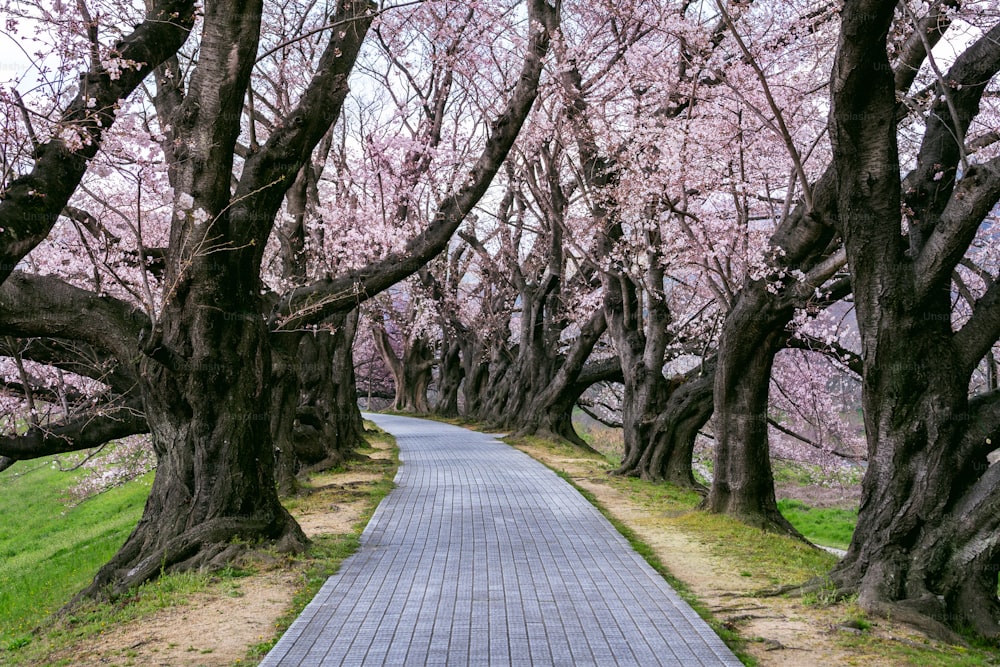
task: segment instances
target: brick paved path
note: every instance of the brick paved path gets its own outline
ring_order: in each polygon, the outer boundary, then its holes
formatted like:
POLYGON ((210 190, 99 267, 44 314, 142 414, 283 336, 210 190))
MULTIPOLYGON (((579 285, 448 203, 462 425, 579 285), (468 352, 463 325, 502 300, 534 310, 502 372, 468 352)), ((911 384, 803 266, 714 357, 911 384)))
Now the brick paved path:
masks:
POLYGON ((524 454, 485 435, 431 421, 378 415, 370 417, 397 438, 402 464, 396 479, 397 487, 381 503, 362 536, 362 546, 325 585, 264 660, 266 666, 339 665, 740 665, 720 639, 584 498, 551 471, 524 454))

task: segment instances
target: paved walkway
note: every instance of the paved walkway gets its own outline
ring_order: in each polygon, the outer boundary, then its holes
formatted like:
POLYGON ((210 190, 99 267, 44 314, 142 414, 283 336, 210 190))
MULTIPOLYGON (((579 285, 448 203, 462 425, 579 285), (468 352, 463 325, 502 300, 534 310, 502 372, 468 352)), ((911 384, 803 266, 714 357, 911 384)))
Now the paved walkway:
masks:
POLYGON ((329 580, 264 660, 264 666, 392 665, 741 665, 720 639, 580 494, 549 470, 526 455, 486 435, 426 420, 377 415, 369 417, 397 437, 402 463, 396 478, 397 487, 383 500, 363 534, 361 548, 329 580))

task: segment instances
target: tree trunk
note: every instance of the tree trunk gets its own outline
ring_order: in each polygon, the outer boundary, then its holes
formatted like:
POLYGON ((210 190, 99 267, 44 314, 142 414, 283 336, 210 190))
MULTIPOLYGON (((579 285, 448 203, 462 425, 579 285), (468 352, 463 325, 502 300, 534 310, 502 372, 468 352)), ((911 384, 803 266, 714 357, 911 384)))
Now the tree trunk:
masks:
POLYGON ((275 450, 276 474, 279 494, 283 497, 293 496, 298 490, 297 473, 300 466, 295 450, 294 427, 299 398, 299 384, 295 361, 295 355, 301 335, 299 332, 280 332, 271 335, 272 350, 271 410, 270 417, 271 433, 275 450))
POLYGON ((407 353, 404 357, 404 372, 403 401, 402 410, 415 412, 419 414, 426 414, 430 412, 428 397, 428 391, 433 378, 434 354, 426 339, 420 337, 408 348, 407 353))
POLYGON ((373 323, 372 331, 375 344, 386 366, 392 375, 395 387, 393 410, 423 414, 429 413, 427 393, 431 381, 434 362, 433 354, 426 340, 420 335, 411 340, 403 342, 403 353, 401 358, 396 352, 384 327, 373 323))
POLYGON ((490 376, 490 364, 482 358, 482 352, 481 345, 478 340, 473 341, 461 340, 461 358, 463 373, 463 379, 461 390, 463 401, 463 415, 474 418, 481 414, 490 376))
POLYGON ((151 357, 142 362, 140 375, 146 413, 158 462, 157 472, 142 518, 119 552, 101 569, 83 596, 116 595, 160 573, 223 564, 250 545, 271 543, 280 551, 301 550, 308 542, 296 522, 280 504, 274 482, 274 457, 270 429, 270 401, 271 359, 256 278, 246 285, 246 275, 231 270, 230 265, 201 257, 192 269, 202 278, 167 302, 161 317, 162 336, 149 345, 151 357))
POLYGON ((793 312, 790 307, 776 307, 763 282, 758 281, 745 286, 727 318, 719 341, 718 364, 714 386, 715 457, 712 486, 705 505, 709 511, 731 515, 749 524, 768 530, 802 538, 777 509, 769 449, 767 416, 770 380, 774 357, 783 346, 786 335, 784 329, 793 312))
POLYGON ((1000 337, 1000 289, 994 281, 975 302, 965 324, 952 331, 952 273, 1000 197, 1000 162, 960 165, 960 140, 979 111, 981 94, 1000 68, 1000 26, 995 26, 960 54, 944 77, 948 90, 936 87, 916 165, 901 184, 895 115, 898 102, 886 49, 886 35, 894 15, 894 5, 848 0, 841 13, 843 25, 831 82, 830 132, 838 185, 839 224, 848 254, 863 354, 862 398, 869 455, 857 525, 848 553, 830 575, 842 593, 856 593, 862 607, 909 622, 940 638, 959 639, 951 630, 965 628, 990 638, 1000 637, 1000 600, 997 596, 997 574, 1000 564, 1000 468, 987 460, 1000 425, 1000 396, 995 392, 968 399, 971 374, 1000 337))
MULTIPOLYGON (((973 482, 991 467, 984 454, 965 459, 962 441, 968 424, 967 377, 953 357, 937 343, 948 334, 911 317, 908 323, 897 316, 892 319, 894 326, 882 334, 876 357, 867 359, 863 403, 870 452, 856 528, 848 553, 830 576, 842 590, 856 592, 862 606, 901 618, 941 638, 953 638, 929 619, 955 628, 965 625, 986 636, 1000 635, 1000 604, 996 596, 1000 551, 997 547, 996 499, 980 498, 973 482), (985 505, 992 504, 992 515, 983 523, 981 517, 985 505)), ((998 470, 993 469, 987 475, 994 486, 998 470)))
POLYGON ((499 406, 504 405, 511 390, 508 379, 516 352, 509 349, 504 342, 495 341, 488 350, 488 359, 483 358, 479 345, 468 345, 469 352, 463 351, 463 366, 466 378, 463 384, 463 393, 465 404, 465 417, 485 423, 495 423, 500 419, 499 406))
POLYGON ((697 435, 713 414, 713 386, 715 375, 714 359, 682 376, 665 383, 667 397, 657 412, 647 415, 644 420, 623 423, 623 428, 637 430, 630 436, 631 442, 646 442, 646 447, 635 447, 616 472, 657 481, 665 481, 682 487, 705 491, 704 487, 695 480, 692 467, 693 452, 697 435))
POLYGON ((363 423, 357 403, 357 391, 354 374, 353 343, 357 328, 358 314, 357 310, 330 318, 333 329, 306 336, 300 345, 299 377, 300 381, 300 402, 298 412, 298 438, 302 445, 310 441, 309 450, 315 453, 311 459, 303 462, 312 471, 328 468, 339 464, 355 455, 353 450, 363 442, 363 423))
POLYGON ((572 421, 572 415, 578 399, 594 383, 620 375, 620 365, 607 366, 604 372, 588 373, 585 364, 597 343, 607 328, 603 310, 598 310, 581 328, 580 332, 570 348, 564 355, 556 356, 546 364, 534 363, 535 368, 546 370, 545 374, 536 372, 534 380, 537 389, 531 386, 525 388, 523 395, 528 399, 525 403, 527 409, 507 412, 507 425, 516 428, 519 435, 542 435, 564 440, 590 451, 596 451, 578 435, 572 421))
POLYGON ((456 341, 450 341, 445 347, 439 367, 439 375, 438 388, 439 396, 434 409, 435 413, 444 417, 457 417, 459 413, 458 397, 464 374, 459 345, 456 341))

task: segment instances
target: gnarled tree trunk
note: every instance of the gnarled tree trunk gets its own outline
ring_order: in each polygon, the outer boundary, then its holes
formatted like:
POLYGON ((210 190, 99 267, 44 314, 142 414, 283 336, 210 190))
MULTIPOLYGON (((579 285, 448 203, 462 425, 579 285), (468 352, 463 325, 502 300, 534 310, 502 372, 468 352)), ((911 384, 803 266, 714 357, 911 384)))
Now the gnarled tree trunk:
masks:
POLYGON ((712 486, 705 504, 709 511, 728 514, 756 527, 801 537, 777 508, 770 457, 767 420, 771 371, 775 355, 783 346, 786 335, 784 327, 792 315, 791 307, 773 308, 773 300, 767 298, 765 285, 760 281, 746 285, 727 318, 719 341, 718 364, 714 386, 714 425, 716 444, 712 486))
POLYGON ((897 103, 893 77, 886 53, 886 35, 894 15, 895 3, 848 0, 841 13, 843 25, 831 82, 830 128, 838 185, 839 221, 849 258, 863 352, 862 396, 869 456, 857 526, 848 553, 830 575, 843 593, 856 593, 861 606, 916 625, 937 636, 955 639, 953 629, 968 628, 991 639, 1000 636, 1000 600, 997 596, 997 572, 1000 565, 1000 468, 987 460, 1000 426, 1000 396, 995 391, 968 399, 971 374, 1000 337, 1000 288, 994 278, 974 303, 968 320, 953 332, 951 295, 952 273, 1000 196, 1000 159, 965 165, 960 143, 978 113, 982 92, 1000 69, 1000 23, 961 53, 943 78, 948 88, 936 87, 916 165, 901 184, 895 118, 897 103))
POLYGON ((555 372, 549 377, 535 377, 541 389, 524 395, 530 400, 525 410, 507 416, 506 424, 515 427, 518 435, 542 435, 564 440, 586 449, 594 451, 577 433, 572 422, 573 410, 582 393, 597 382, 620 377, 620 365, 603 365, 599 370, 592 367, 590 372, 585 364, 593 349, 607 327, 603 311, 599 310, 582 326, 579 334, 568 351, 554 360, 555 372))
POLYGON ((296 522, 278 501, 271 434, 271 356, 269 332, 265 324, 260 271, 265 243, 289 186, 339 112, 347 91, 346 81, 373 16, 369 2, 340 1, 336 17, 347 27, 331 33, 315 74, 291 115, 296 120, 274 128, 266 143, 246 157, 234 192, 232 187, 235 146, 240 133, 243 105, 257 53, 262 7, 260 0, 224 0, 206 5, 198 62, 185 92, 182 78, 160 79, 155 103, 170 137, 163 144, 175 197, 164 283, 168 287, 160 315, 140 341, 145 356, 140 364, 140 387, 159 467, 140 522, 118 553, 100 571, 83 595, 117 594, 162 572, 223 563, 254 544, 269 543, 284 551, 302 549, 308 541, 296 522))
POLYGON ((299 332, 282 332, 271 335, 272 355, 270 427, 275 456, 277 484, 280 496, 287 497, 294 495, 298 490, 297 475, 300 465, 295 449, 294 431, 295 419, 299 398, 299 386, 295 355, 301 335, 299 332))
POLYGON ((630 440, 634 442, 646 442, 646 447, 633 448, 616 471, 620 474, 636 475, 646 479, 661 480, 683 487, 704 491, 703 487, 695 480, 692 467, 694 447, 697 435, 713 414, 713 386, 715 375, 715 361, 713 359, 681 376, 666 382, 666 397, 659 408, 638 424, 634 421, 622 425, 626 428, 641 429, 643 433, 635 433, 630 440))
POLYGON ((299 348, 299 366, 300 400, 297 412, 296 440, 301 443, 310 442, 309 450, 316 453, 308 460, 302 459, 310 471, 334 466, 353 456, 353 450, 363 442, 363 423, 357 403, 357 390, 355 382, 353 356, 353 341, 357 330, 358 310, 331 317, 329 323, 333 329, 304 337, 299 348))
POLYGON ((435 413, 444 417, 457 417, 459 413, 459 392, 464 374, 460 353, 460 345, 456 340, 446 341, 439 369, 438 392, 439 396, 434 408, 435 413))
POLYGON ((426 339, 419 334, 412 340, 403 342, 403 356, 398 355, 393 347, 389 336, 384 327, 380 325, 372 325, 372 331, 376 347, 393 378, 395 387, 394 410, 424 414, 429 412, 427 392, 433 377, 432 370, 436 360, 426 339))
POLYGON ((161 316, 162 338, 155 341, 140 373, 145 409, 159 466, 141 520, 119 552, 100 571, 84 594, 119 593, 162 572, 224 563, 248 545, 265 539, 284 551, 301 549, 307 542, 303 532, 277 499, 270 428, 270 398, 271 360, 261 305, 255 302, 260 289, 256 278, 248 286, 245 279, 213 257, 211 264, 203 257, 191 271, 200 280, 168 302, 161 316))

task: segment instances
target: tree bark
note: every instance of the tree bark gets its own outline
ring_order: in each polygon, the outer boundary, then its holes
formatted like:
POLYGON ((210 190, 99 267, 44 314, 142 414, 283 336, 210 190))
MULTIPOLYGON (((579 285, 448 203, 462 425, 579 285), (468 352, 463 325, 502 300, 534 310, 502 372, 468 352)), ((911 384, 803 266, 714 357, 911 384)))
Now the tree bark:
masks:
POLYGON ((297 474, 300 468, 300 458, 296 451, 294 434, 296 413, 299 401, 299 380, 296 368, 296 354, 302 333, 297 332, 282 332, 271 335, 272 357, 270 425, 274 451, 278 492, 283 498, 295 495, 299 489, 297 474))
POLYGON ((140 522, 119 552, 99 572, 83 595, 119 594, 161 572, 220 565, 250 545, 265 539, 282 552, 303 549, 307 538, 277 499, 270 429, 270 396, 271 362, 261 305, 251 296, 259 293, 257 279, 248 287, 242 277, 215 258, 210 269, 203 259, 195 270, 202 275, 196 287, 172 300, 164 309, 162 348, 184 352, 169 367, 151 358, 143 362, 140 375, 147 419, 151 428, 158 470, 140 522))
POLYGON ((937 87, 916 166, 900 183, 894 84, 886 55, 886 37, 896 3, 849 0, 842 11, 843 25, 831 82, 830 130, 838 183, 839 223, 848 254, 863 350, 862 396, 869 455, 857 525, 848 553, 830 575, 842 593, 856 593, 863 608, 914 624, 932 635, 958 641, 955 629, 968 628, 985 637, 1000 637, 1000 601, 997 597, 997 572, 1000 567, 1000 469, 986 459, 1000 424, 1000 398, 995 392, 968 399, 971 373, 1000 337, 1000 289, 993 283, 974 305, 971 317, 958 331, 952 331, 951 275, 986 216, 1000 198, 1000 162, 964 165, 959 142, 978 112, 981 93, 1000 68, 1000 25, 995 27, 961 53, 944 77, 950 90, 937 87), (900 234, 905 197, 908 235, 900 234))
POLYGON ((462 394, 464 411, 464 415, 473 417, 482 413, 485 397, 489 388, 490 362, 484 356, 481 341, 477 338, 462 336, 459 340, 463 372, 462 394))
POLYGON ((582 393, 593 384, 614 374, 619 369, 611 368, 607 374, 591 374, 589 378, 581 381, 586 369, 585 363, 607 327, 603 311, 599 310, 582 326, 579 334, 568 351, 563 355, 557 356, 550 365, 548 377, 537 377, 538 389, 530 394, 527 390, 519 393, 527 398, 527 408, 514 413, 508 412, 506 424, 515 427, 518 435, 541 435, 563 440, 590 451, 596 451, 582 439, 576 431, 572 421, 573 410, 582 393))
POLYGON ((300 550, 308 542, 296 522, 278 501, 270 416, 272 363, 269 332, 264 321, 260 271, 264 247, 287 190, 337 116, 347 92, 346 82, 373 16, 370 3, 341 0, 336 14, 346 27, 332 32, 313 77, 287 122, 275 128, 265 144, 246 158, 234 192, 232 188, 234 153, 241 126, 243 105, 256 57, 262 9, 260 0, 221 0, 206 6, 199 57, 186 94, 175 107, 159 98, 158 109, 171 129, 166 151, 176 198, 164 279, 166 290, 161 314, 140 342, 144 354, 139 373, 145 411, 158 461, 157 474, 141 520, 120 551, 105 565, 82 595, 115 595, 164 571, 219 565, 256 544, 267 543, 282 551, 300 550))
POLYGON ((637 430, 630 438, 631 442, 647 443, 645 447, 633 447, 625 458, 615 473, 671 483, 675 485, 704 492, 704 487, 695 480, 692 467, 694 447, 697 435, 713 414, 713 385, 715 377, 715 359, 710 360, 683 375, 665 382, 665 398, 658 408, 652 409, 640 420, 623 421, 623 428, 637 430))
POLYGON ((729 514, 749 524, 768 530, 802 537, 777 509, 770 459, 767 421, 770 378, 775 355, 783 347, 786 334, 784 328, 794 312, 789 306, 760 310, 755 306, 774 303, 764 295, 754 298, 752 292, 766 292, 766 286, 758 281, 747 286, 726 319, 719 342, 718 368, 714 384, 715 437, 716 445, 712 487, 705 506, 712 512, 729 514))
POLYGON ((308 450, 313 454, 307 459, 302 452, 299 458, 311 472, 338 465, 355 455, 353 450, 363 442, 363 426, 361 414, 357 404, 357 391, 354 374, 353 343, 357 328, 358 314, 357 310, 334 316, 329 321, 330 331, 321 331, 305 337, 300 344, 299 361, 300 403, 297 411, 296 452, 309 442, 308 450))
POLYGON ((432 377, 432 369, 435 361, 429 345, 423 335, 418 335, 412 340, 403 340, 403 357, 396 354, 389 336, 384 327, 373 323, 372 327, 375 344, 393 378, 395 387, 394 410, 424 414, 429 412, 427 393, 432 377))
POLYGON ((446 341, 439 366, 438 392, 439 396, 434 408, 435 413, 444 417, 459 417, 459 391, 464 375, 459 344, 456 340, 446 341))

